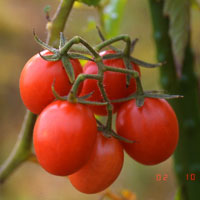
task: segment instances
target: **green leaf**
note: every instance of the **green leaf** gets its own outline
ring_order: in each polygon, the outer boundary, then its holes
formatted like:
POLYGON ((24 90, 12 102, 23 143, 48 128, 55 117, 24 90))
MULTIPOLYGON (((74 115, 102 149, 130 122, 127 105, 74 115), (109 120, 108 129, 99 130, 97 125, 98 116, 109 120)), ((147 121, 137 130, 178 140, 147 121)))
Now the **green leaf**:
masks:
POLYGON ((76 1, 81 2, 89 6, 97 6, 101 0, 78 0, 76 1))
POLYGON ((120 26, 122 19, 126 2, 126 0, 110 0, 110 3, 106 6, 105 6, 104 10, 103 19, 105 27, 106 37, 109 38, 113 37, 119 34, 120 26))
POLYGON ((169 34, 171 38, 172 43, 172 47, 175 61, 177 74, 180 76, 181 75, 182 67, 185 51, 186 46, 188 42, 189 37, 190 19, 190 1, 186 0, 165 0, 164 9, 164 13, 168 16, 170 21, 169 34))

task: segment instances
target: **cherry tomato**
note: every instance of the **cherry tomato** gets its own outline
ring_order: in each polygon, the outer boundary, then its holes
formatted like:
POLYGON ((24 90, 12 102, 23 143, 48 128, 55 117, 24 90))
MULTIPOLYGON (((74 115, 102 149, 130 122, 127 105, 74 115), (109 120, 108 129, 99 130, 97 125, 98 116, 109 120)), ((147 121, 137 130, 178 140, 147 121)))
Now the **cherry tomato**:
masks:
POLYGON ((95 145, 91 156, 89 161, 78 171, 75 173, 69 176, 69 179, 73 186, 81 192, 89 194, 96 193, 101 191, 105 189, 114 182, 120 173, 121 170, 123 165, 124 156, 123 149, 119 141, 114 138, 106 138, 100 133, 98 133, 95 145))
MULTIPOLYGON (((45 60, 41 58, 39 54, 34 55, 25 65, 21 73, 20 80, 20 92, 23 102, 28 109, 32 112, 38 114, 50 103, 55 99, 51 89, 54 80, 55 82, 55 90, 62 96, 67 95, 71 87, 69 80, 62 63, 60 60, 54 62, 45 60)), ((82 68, 78 60, 71 59, 72 66, 73 66, 76 78, 82 72, 82 68)), ((50 55, 53 53, 46 51, 41 52, 42 55, 50 55)))
POLYGON ((37 158, 41 166, 47 171, 55 175, 65 176, 73 173, 80 169, 88 160, 91 154, 96 139, 97 133, 97 128, 96 121, 92 112, 87 106, 80 104, 73 104, 66 101, 55 101, 50 104, 42 111, 37 120, 34 129, 33 138, 34 146, 37 158))
MULTIPOLYGON (((104 74, 103 84, 107 95, 110 100, 118 99, 123 98, 128 96, 136 91, 136 82, 134 78, 131 79, 129 87, 126 87, 126 75, 122 73, 107 71, 104 74)), ((88 79, 84 81, 82 90, 80 96, 83 96, 93 92, 92 96, 91 96, 87 99, 91 101, 96 101, 103 102, 103 98, 99 89, 97 80, 88 79)), ((98 72, 98 68, 95 62, 90 61, 88 62, 87 62, 83 70, 85 74, 97 74, 98 72)), ((103 63, 108 66, 119 68, 126 68, 122 59, 110 59, 108 60, 104 60, 103 63)), ((96 115, 107 115, 107 113, 106 106, 100 106, 90 105, 90 107, 96 115)), ((107 51, 101 52, 101 56, 103 56, 107 54, 113 54, 116 52, 108 50, 110 51, 107 51)), ((122 103, 113 103, 114 108, 114 112, 117 112, 116 111, 122 103)), ((136 64, 132 63, 133 69, 139 72, 140 73, 139 67, 136 64)))
POLYGON ((117 133, 122 136, 131 140, 135 141, 135 143, 122 143, 126 151, 132 158, 141 163, 147 165, 154 165, 159 163, 165 160, 170 157, 173 153, 177 145, 178 141, 179 133, 178 126, 178 122, 175 114, 168 102, 162 99, 145 98, 144 106, 140 107, 136 107, 136 101, 132 100, 122 105, 117 114, 116 125, 117 133))

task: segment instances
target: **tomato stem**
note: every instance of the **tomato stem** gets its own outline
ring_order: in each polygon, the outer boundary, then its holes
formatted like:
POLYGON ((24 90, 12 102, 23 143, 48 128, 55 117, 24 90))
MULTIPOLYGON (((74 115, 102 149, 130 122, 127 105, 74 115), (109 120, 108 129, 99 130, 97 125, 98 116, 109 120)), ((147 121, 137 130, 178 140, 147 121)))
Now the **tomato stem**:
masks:
POLYGON ((116 132, 112 130, 112 127, 109 131, 106 124, 106 126, 102 124, 99 120, 96 119, 98 126, 99 124, 98 130, 103 133, 105 137, 113 137, 119 140, 123 141, 127 143, 134 143, 135 141, 130 140, 117 134, 116 132))
POLYGON ((139 77, 134 78, 136 79, 137 86, 136 95, 137 95, 136 100, 136 105, 139 107, 143 106, 144 102, 144 93, 141 81, 139 77))
POLYGON ((55 80, 54 80, 52 85, 51 88, 53 94, 56 99, 61 100, 66 100, 65 97, 60 96, 56 91, 54 86, 55 82, 55 80))
POLYGON ((69 58, 76 59, 78 59, 90 61, 95 61, 93 59, 81 54, 77 53, 68 53, 69 58))
POLYGON ((132 40, 130 49, 131 55, 134 50, 135 46, 137 43, 139 39, 138 38, 134 38, 136 39, 132 40))
POLYGON ((84 100, 80 98, 77 98, 77 102, 80 103, 84 104, 91 105, 104 106, 108 104, 107 102, 102 102, 90 101, 84 100))
POLYGON ((109 71, 118 72, 126 74, 129 74, 133 76, 134 78, 139 77, 139 73, 137 71, 128 69, 120 68, 112 67, 108 66, 104 66, 104 71, 109 71))
POLYGON ((125 34, 121 35, 120 35, 110 39, 106 40, 99 44, 95 47, 95 50, 99 52, 100 50, 114 43, 119 41, 123 41, 127 43, 127 38, 129 38, 129 36, 125 34))
POLYGON ((162 66, 165 62, 161 62, 153 64, 145 62, 133 57, 130 57, 130 60, 134 63, 142 67, 149 68, 153 68, 162 66))
POLYGON ((81 83, 82 82, 87 79, 91 79, 100 80, 101 78, 101 76, 94 74, 79 74, 74 83, 69 93, 69 96, 71 92, 72 93, 76 95, 77 95, 77 91, 79 87, 79 86, 81 83))
POLYGON ((34 38, 37 44, 38 43, 41 47, 50 51, 50 52, 57 53, 57 49, 51 46, 44 42, 40 39, 39 39, 34 30, 33 31, 34 38))
MULTIPOLYGON (((97 79, 98 81, 98 85, 105 102, 107 102, 107 106, 106 104, 108 115, 107 122, 107 126, 108 130, 111 130, 112 126, 112 115, 113 107, 105 91, 103 84, 104 69, 104 65, 102 61, 102 58, 94 48, 88 43, 83 39, 81 37, 75 36, 75 37, 71 39, 68 43, 66 43, 60 51, 60 54, 63 55, 75 44, 81 43, 82 45, 86 47, 95 58, 95 61, 98 67, 98 74, 96 75, 79 75, 76 82, 73 86, 70 92, 68 99, 71 102, 75 102, 74 99, 76 95, 78 87, 82 81, 89 78, 90 79, 97 79)), ((124 35, 124 37, 127 41, 127 36, 125 37, 124 35)))
MULTIPOLYGON (((163 93, 160 93, 156 91, 155 92, 153 91, 144 91, 144 95, 142 95, 145 99, 146 97, 153 98, 169 99, 182 98, 184 97, 181 95, 171 95, 163 93)), ((119 103, 128 101, 134 99, 135 99, 139 96, 135 93, 131 94, 130 96, 123 98, 112 100, 111 99, 111 103, 119 103)))
POLYGON ((71 47, 75 44, 81 44, 88 49, 88 50, 95 58, 99 58, 100 57, 96 50, 86 41, 80 37, 78 36, 76 36, 74 37, 65 44, 60 50, 60 54, 63 55, 67 53, 71 47))
POLYGON ((129 58, 130 56, 131 50, 130 52, 131 48, 131 40, 129 36, 125 36, 124 41, 125 39, 126 45, 123 52, 125 53, 123 54, 129 58))
POLYGON ((98 82, 98 85, 104 100, 105 101, 108 103, 106 107, 107 107, 107 113, 108 117, 107 118, 107 122, 106 126, 108 131, 110 131, 112 128, 112 121, 113 107, 106 93, 103 83, 104 72, 105 66, 102 61, 103 60, 100 60, 96 62, 96 63, 98 67, 98 73, 101 78, 98 82))

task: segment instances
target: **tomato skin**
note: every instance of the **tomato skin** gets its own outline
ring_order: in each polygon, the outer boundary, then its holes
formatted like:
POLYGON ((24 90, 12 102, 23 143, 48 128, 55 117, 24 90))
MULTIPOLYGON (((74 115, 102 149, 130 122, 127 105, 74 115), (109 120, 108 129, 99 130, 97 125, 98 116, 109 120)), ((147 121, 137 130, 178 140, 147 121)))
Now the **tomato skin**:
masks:
MULTIPOLYGON (((103 84, 108 97, 111 100, 123 98, 128 96, 136 91, 136 82, 134 78, 131 79, 129 87, 126 87, 126 75, 122 73, 107 71, 104 74, 103 84)), ((96 101, 103 102, 103 98, 99 89, 97 80, 88 79, 84 81, 82 90, 80 96, 83 96, 93 92, 92 96, 87 99, 91 101, 96 101)), ((98 68, 95 62, 90 61, 89 60, 84 67, 83 72, 86 74, 97 74, 98 72, 98 68)), ((122 59, 110 59, 108 60, 103 60, 104 65, 105 65, 118 68, 126 68, 122 59)), ((90 107, 96 115, 107 115, 107 113, 106 106, 98 106, 90 105, 90 107)), ((108 51, 101 52, 100 55, 103 56, 107 54, 113 54, 116 52, 112 51, 108 50, 108 51)), ((114 109, 115 113, 122 103, 113 103, 114 109)), ((140 69, 139 68, 136 64, 132 63, 133 69, 134 69, 140 73, 140 69)))
MULTIPOLYGON (((62 63, 61 60, 53 62, 51 61, 47 61, 41 58, 39 54, 34 55, 25 65, 21 73, 19 86, 20 88, 20 94, 24 104, 32 113, 38 114, 50 103, 55 99, 51 89, 54 80, 55 82, 54 87, 57 92, 62 96, 67 95, 71 87, 69 80, 62 63)), ((82 68, 79 61, 74 59, 70 59, 75 73, 75 78, 82 72, 82 68)), ((40 53, 43 55, 51 55, 52 53, 45 50, 40 53)))
POLYGON ((124 155, 122 146, 119 141, 114 138, 106 138, 100 133, 98 133, 95 145, 89 161, 78 171, 75 173, 69 176, 69 179, 72 184, 75 188, 81 192, 88 194, 96 193, 100 192, 105 189, 113 183, 116 179, 120 173, 123 165, 124 155))
POLYGON ((166 100, 162 99, 145 98, 144 105, 140 108, 136 106, 136 101, 134 100, 125 103, 119 110, 117 114, 116 125, 117 133, 122 136, 136 142, 131 144, 127 143, 123 143, 124 148, 129 155, 135 160, 143 164, 148 165, 154 165, 159 163, 165 160, 171 156, 175 150, 178 142, 179 134, 178 122, 175 114, 173 110, 166 100))
POLYGON ((55 101, 50 104, 42 111, 37 120, 34 128, 33 139, 34 146, 37 158, 41 166, 47 171, 55 175, 65 176, 73 173, 80 169, 88 160, 91 154, 96 139, 97 133, 97 128, 96 121, 92 112, 87 106, 80 104, 73 104, 66 101, 55 101))

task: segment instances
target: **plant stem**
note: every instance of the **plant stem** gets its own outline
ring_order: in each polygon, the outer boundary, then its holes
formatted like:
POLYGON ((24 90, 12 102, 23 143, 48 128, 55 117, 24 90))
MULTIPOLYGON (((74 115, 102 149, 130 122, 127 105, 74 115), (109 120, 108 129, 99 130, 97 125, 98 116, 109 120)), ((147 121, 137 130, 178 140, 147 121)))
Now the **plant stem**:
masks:
POLYGON ((76 36, 71 39, 61 48, 60 53, 62 55, 67 53, 71 47, 75 44, 79 44, 80 42, 80 38, 77 36, 76 36))
POLYGON ((143 97, 144 93, 141 81, 139 75, 137 78, 136 76, 137 89, 136 93, 139 95, 142 95, 143 97))
POLYGON ((139 77, 139 73, 137 71, 128 69, 120 68, 112 67, 108 66, 104 66, 104 71, 109 71, 118 72, 126 74, 130 74, 135 78, 139 77))
POLYGON ((154 31, 154 36, 157 50, 157 54, 158 60, 162 62, 165 60, 168 62, 160 69, 161 81, 163 88, 171 93, 179 93, 185 97, 182 99, 170 101, 172 105, 176 112, 179 122, 179 128, 180 132, 179 143, 177 148, 175 152, 175 169, 178 180, 181 196, 180 200, 196 200, 200 195, 200 181, 196 180, 197 181, 186 180, 186 174, 194 173, 198 177, 200 170, 200 150, 199 146, 200 142, 200 110, 198 92, 198 83, 197 78, 194 72, 194 60, 192 50, 191 52, 190 41, 186 48, 184 61, 182 70, 182 74, 180 78, 177 78, 171 45, 171 41, 168 34, 169 30, 169 22, 168 18, 163 16, 163 5, 164 1, 149 0, 150 8, 151 12, 154 31))
MULTIPOLYGON (((113 107, 110 101, 107 96, 106 92, 103 85, 104 67, 105 67, 102 61, 102 58, 94 48, 86 41, 80 37, 78 36, 76 36, 70 40, 61 50, 61 54, 63 54, 67 53, 74 44, 76 44, 80 43, 88 49, 95 58, 95 61, 98 67, 98 74, 96 75, 80 75, 71 90, 69 95, 68 100, 71 102, 76 102, 76 94, 78 87, 80 83, 81 82, 88 78, 91 79, 97 79, 98 81, 98 85, 104 100, 107 102, 107 113, 108 111, 107 126, 108 130, 111 130, 112 122, 112 113, 113 107)), ((116 39, 118 40, 119 38, 125 41, 127 41, 128 36, 124 35, 122 38, 122 36, 116 39)), ((108 45, 109 44, 110 40, 108 40, 109 42, 105 41, 104 44, 104 45, 108 45)), ((116 41, 113 38, 112 42, 116 41)))
MULTIPOLYGON (((67 51, 71 48, 73 44, 77 44, 80 43, 88 49, 95 58, 95 61, 98 67, 98 73, 96 76, 92 75, 86 76, 79 76, 78 80, 75 85, 70 92, 70 94, 68 98, 69 101, 74 102, 76 101, 76 92, 81 81, 85 80, 87 78, 97 79, 98 81, 98 85, 104 100, 107 102, 107 113, 108 111, 107 126, 108 130, 111 130, 112 122, 112 113, 113 107, 110 101, 107 96, 106 92, 103 85, 104 67, 104 65, 102 59, 102 58, 94 48, 86 41, 80 37, 76 36, 68 43, 70 44, 69 46, 67 42, 66 45, 61 49, 61 53, 63 54, 68 52, 65 51, 67 51)), ((124 37, 119 37, 121 38, 126 41, 127 41, 127 36, 122 36, 124 37)), ((104 44, 106 45, 107 43, 105 42, 104 44)), ((112 41, 114 41, 113 39, 112 41)))
POLYGON ((28 159, 31 154, 32 140, 32 136, 33 128, 35 123, 36 117, 37 116, 27 110, 22 128, 18 137, 17 143, 16 144, 13 150, 6 161, 1 165, 0 170, 0 183, 3 183, 6 179, 12 172, 15 169, 23 162, 28 159))
POLYGON ((107 105, 107 102, 99 102, 91 101, 83 100, 79 98, 77 100, 78 103, 89 105, 94 105, 101 106, 105 105, 103 106, 107 105))
POLYGON ((79 44, 79 43, 83 45, 83 46, 87 48, 87 49, 95 58, 99 58, 100 57, 96 50, 86 41, 82 38, 78 36, 74 36, 71 40, 64 45, 60 52, 61 56, 62 55, 68 52, 73 45, 75 44, 79 44))
MULTIPOLYGON (((36 119, 36 115, 27 110, 27 113, 23 123, 23 125, 21 130, 17 141, 16 144, 8 158, 0 167, 0 182, 4 182, 12 173, 18 166, 30 158, 28 157, 33 155, 31 151, 32 147, 32 137, 33 129, 36 119)), ((65 24, 68 18, 70 11, 71 11, 74 0, 61 0, 61 2, 53 19, 52 22, 48 22, 48 23, 52 23, 48 31, 48 38, 47 40, 50 45, 57 45, 57 42, 59 38, 60 32, 63 32, 65 24)))
POLYGON ((68 97, 68 101, 73 102, 77 102, 76 97, 77 90, 80 83, 86 79, 97 79, 98 81, 98 85, 102 95, 105 102, 107 102, 107 110, 108 114, 107 123, 106 127, 109 132, 112 128, 112 115, 113 107, 107 95, 103 85, 103 81, 104 71, 110 71, 121 72, 136 77, 136 80, 138 84, 138 88, 137 92, 138 92, 137 104, 138 106, 142 106, 144 102, 143 91, 141 83, 138 72, 130 69, 123 69, 113 68, 108 66, 104 66, 101 56, 96 52, 100 50, 100 49, 113 43, 121 40, 125 42, 126 44, 124 51, 124 55, 128 57, 130 52, 131 42, 130 37, 126 35, 121 35, 116 37, 109 40, 104 41, 94 49, 89 43, 78 36, 76 36, 64 45, 60 51, 60 54, 63 55, 68 52, 73 45, 76 44, 80 43, 89 50, 94 57, 95 57, 95 61, 98 67, 98 77, 93 75, 84 76, 80 74, 72 88, 68 97))
POLYGON ((59 42, 60 32, 64 32, 63 31, 65 27, 66 22, 71 11, 75 0, 61 0, 56 12, 52 20, 53 21, 48 22, 47 27, 48 30, 47 43, 53 46, 58 46, 59 42))
POLYGON ((90 51, 88 49, 81 45, 75 45, 77 46, 73 46, 70 50, 70 52, 75 53, 80 53, 90 55, 90 51))
MULTIPOLYGON (((162 66, 164 63, 162 62, 154 64, 148 63, 138 59, 130 56, 130 60, 134 63, 142 67, 149 68, 153 68, 162 66)), ((76 46, 71 47, 69 51, 69 52, 73 52, 77 53, 78 52, 84 54, 90 55, 90 51, 86 48, 85 47, 80 45, 76 45, 76 46)), ((123 58, 123 53, 115 53, 117 54, 112 54, 112 55, 116 55, 115 59, 116 58, 123 58)), ((103 59, 109 59, 114 59, 114 56, 111 58, 110 57, 109 55, 108 57, 108 53, 107 55, 103 56, 103 59)))
POLYGON ((97 74, 79 74, 76 80, 75 81, 75 82, 72 87, 70 93, 73 93, 73 95, 76 95, 77 93, 78 88, 81 82, 82 82, 87 79, 92 79, 99 80, 102 78, 97 74))
POLYGON ((125 42, 126 40, 126 45, 123 52, 124 52, 124 55, 129 58, 131 53, 131 41, 130 37, 126 37, 125 42))
POLYGON ((111 103, 109 98, 108 97, 103 84, 104 71, 105 65, 103 63, 102 58, 100 61, 99 59, 96 63, 98 67, 98 75, 103 78, 102 79, 98 81, 98 85, 104 100, 105 101, 108 103, 106 107, 107 107, 107 116, 108 114, 106 126, 107 127, 107 131, 111 131, 112 127, 112 117, 113 107, 111 103))
POLYGON ((127 43, 128 43, 129 39, 130 39, 128 35, 124 34, 125 35, 120 35, 110 39, 104 41, 95 47, 96 51, 99 51, 105 47, 106 47, 118 41, 123 41, 127 43))

